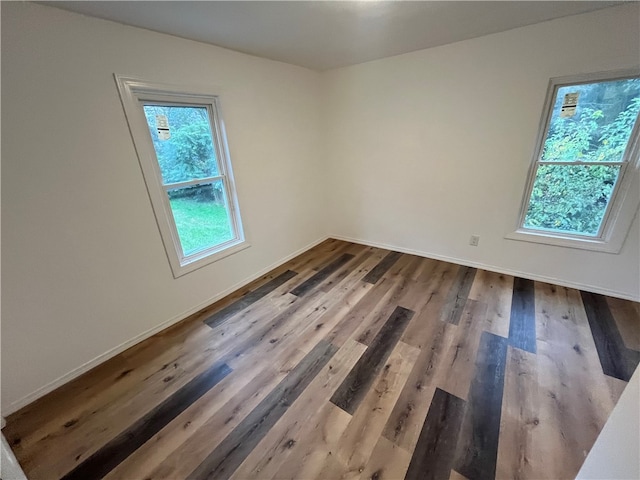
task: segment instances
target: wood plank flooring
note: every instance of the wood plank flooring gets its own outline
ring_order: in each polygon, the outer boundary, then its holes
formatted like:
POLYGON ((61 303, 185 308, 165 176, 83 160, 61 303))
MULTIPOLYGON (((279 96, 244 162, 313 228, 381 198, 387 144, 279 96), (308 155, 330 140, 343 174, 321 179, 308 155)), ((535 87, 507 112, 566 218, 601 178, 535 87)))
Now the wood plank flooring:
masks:
POLYGON ((395 479, 547 479, 574 478, 640 359, 640 307, 637 303, 381 249, 330 239, 191 317, 128 350, 10 416, 4 432, 29 478, 36 479, 395 479))

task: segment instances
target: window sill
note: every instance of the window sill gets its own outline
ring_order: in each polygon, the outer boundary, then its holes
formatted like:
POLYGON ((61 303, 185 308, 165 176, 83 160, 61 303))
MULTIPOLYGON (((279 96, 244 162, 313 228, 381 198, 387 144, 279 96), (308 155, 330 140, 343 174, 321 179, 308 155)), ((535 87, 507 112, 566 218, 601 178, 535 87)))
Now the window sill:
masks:
POLYGON ((616 254, 620 252, 624 238, 619 241, 599 239, 595 239, 578 238, 571 236, 564 236, 561 234, 555 234, 523 229, 519 229, 506 235, 505 239, 520 241, 556 246, 609 253, 616 254))
POLYGON ((243 250, 248 248, 252 245, 245 240, 242 240, 227 246, 223 249, 218 251, 203 253, 202 256, 184 260, 178 265, 174 265, 172 261, 172 268, 173 274, 176 279, 186 274, 210 264, 243 250))

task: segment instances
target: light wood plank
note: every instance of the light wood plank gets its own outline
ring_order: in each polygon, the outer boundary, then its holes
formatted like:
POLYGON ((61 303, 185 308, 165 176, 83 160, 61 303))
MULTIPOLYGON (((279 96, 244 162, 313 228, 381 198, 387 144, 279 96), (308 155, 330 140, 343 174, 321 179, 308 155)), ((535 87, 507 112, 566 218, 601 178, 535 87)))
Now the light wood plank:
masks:
POLYGON ((326 467, 328 459, 333 460, 336 446, 353 417, 330 402, 326 402, 314 418, 301 432, 301 440, 296 447, 278 468, 278 473, 271 478, 287 480, 292 480, 316 478, 322 469, 326 467))
POLYGON ((513 282, 514 280, 512 276, 483 270, 478 270, 473 284, 469 293, 469 299, 471 299, 485 303, 487 306, 487 313, 485 325, 485 330, 504 337, 508 337, 509 333, 509 324, 512 296, 513 282))
POLYGON ((534 476, 550 478, 574 478, 596 438, 613 406, 612 394, 602 372, 594 343, 578 292, 574 290, 536 282, 536 318, 538 337, 537 371, 538 375, 538 418, 540 422, 532 432, 533 440, 537 454, 536 459, 545 459, 535 463, 534 476))
POLYGON ((473 300, 468 300, 462 313, 460 323, 457 327, 451 343, 441 364, 446 367, 446 374, 441 377, 437 386, 449 393, 465 400, 467 399, 470 385, 474 375, 474 367, 487 310, 487 304, 473 300))
POLYGON ((537 355, 509 346, 506 368, 497 464, 496 478, 522 479, 535 478, 535 472, 540 470, 540 464, 545 461, 534 442, 534 431, 540 423, 538 416, 538 384, 537 361, 537 355))
POLYGON ((359 477, 360 480, 400 479, 404 478, 412 456, 404 449, 394 444, 384 437, 381 436, 375 446, 370 458, 359 477))

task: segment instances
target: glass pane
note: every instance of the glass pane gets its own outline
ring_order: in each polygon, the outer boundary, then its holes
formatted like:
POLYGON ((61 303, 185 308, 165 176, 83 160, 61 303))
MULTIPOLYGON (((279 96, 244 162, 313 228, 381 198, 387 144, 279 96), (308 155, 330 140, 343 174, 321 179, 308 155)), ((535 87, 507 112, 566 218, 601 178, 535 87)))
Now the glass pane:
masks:
POLYGON ((558 89, 541 157, 541 161, 599 161, 616 162, 621 161, 640 108, 640 78, 623 80, 609 81, 562 87, 558 89))
POLYGON ((524 224, 525 228, 541 229, 592 236, 597 235, 620 170, 620 166, 600 165, 539 165, 536 176, 524 224))
POLYGON ((214 183, 183 188, 172 190, 168 193, 171 207, 184 255, 188 256, 192 254, 215 246, 228 241, 234 238, 229 214, 226 204, 223 182, 219 180, 214 183))
POLYGON ((164 184, 195 180, 219 175, 216 152, 214 147, 208 113, 206 107, 195 107, 144 105, 144 111, 160 168, 164 184))

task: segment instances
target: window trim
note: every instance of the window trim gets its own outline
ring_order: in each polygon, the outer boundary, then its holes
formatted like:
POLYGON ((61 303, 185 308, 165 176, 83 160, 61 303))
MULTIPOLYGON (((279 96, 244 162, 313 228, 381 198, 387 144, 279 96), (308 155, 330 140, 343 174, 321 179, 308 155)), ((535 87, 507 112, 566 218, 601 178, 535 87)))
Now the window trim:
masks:
POLYGON ((218 95, 172 85, 145 81, 130 77, 114 74, 124 111, 160 234, 174 278, 179 277, 249 247, 242 224, 224 125, 221 114, 218 95), (144 113, 140 107, 142 102, 163 104, 186 105, 207 108, 214 147, 217 154, 219 175, 212 177, 164 185, 162 176, 144 113), (222 179, 225 196, 225 202, 234 236, 231 240, 186 256, 184 254, 167 194, 167 190, 193 185, 212 184, 222 179))
MULTIPOLYGON (((597 236, 591 236, 523 227, 535 179, 544 142, 547 137, 549 126, 558 89, 563 86, 617 80, 640 76, 640 67, 613 71, 558 77, 550 79, 540 120, 534 153, 528 170, 526 183, 515 230, 505 236, 506 239, 523 241, 610 253, 619 253, 623 245, 640 204, 640 121, 637 121, 630 135, 628 146, 620 162, 613 162, 622 166, 597 236)), ((589 162, 574 162, 578 164, 589 164, 589 162)), ((569 165, 573 162, 562 162, 569 165)))

